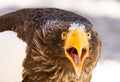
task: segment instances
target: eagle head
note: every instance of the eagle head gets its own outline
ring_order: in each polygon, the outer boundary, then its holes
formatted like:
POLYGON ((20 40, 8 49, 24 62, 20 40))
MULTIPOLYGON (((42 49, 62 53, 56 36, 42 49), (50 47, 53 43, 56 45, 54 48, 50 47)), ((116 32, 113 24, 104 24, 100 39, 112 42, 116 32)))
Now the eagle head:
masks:
MULTIPOLYGON (((46 22, 45 23, 43 27, 36 31, 36 36, 34 40, 37 47, 39 51, 43 52, 42 54, 46 57, 48 57, 46 61, 49 59, 51 59, 52 62, 53 60, 55 65, 56 63, 59 67, 60 66, 62 65, 64 69, 68 70, 72 69, 70 70, 74 71, 77 76, 80 77, 82 70, 85 66, 84 67, 85 61, 86 59, 90 57, 90 53, 91 53, 93 47, 91 47, 92 45, 92 41, 94 42, 95 37, 93 40, 92 35, 94 38, 94 32, 92 28, 91 29, 91 25, 77 21, 71 21, 67 22, 58 20, 50 20, 46 22), (57 63, 54 62, 57 61, 57 63)), ((90 63, 89 60, 88 63, 90 63)))

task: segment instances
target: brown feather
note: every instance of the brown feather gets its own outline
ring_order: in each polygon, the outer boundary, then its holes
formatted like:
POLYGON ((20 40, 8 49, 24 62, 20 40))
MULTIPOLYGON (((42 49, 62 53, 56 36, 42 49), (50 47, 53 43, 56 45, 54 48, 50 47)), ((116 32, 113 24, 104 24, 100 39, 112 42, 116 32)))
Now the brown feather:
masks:
POLYGON ((100 56, 101 46, 101 42, 99 36, 95 30, 93 30, 93 27, 89 21, 85 18, 81 16, 68 11, 52 8, 45 8, 41 9, 25 9, 14 12, 0 17, 0 32, 8 30, 11 30, 17 32, 17 36, 21 39, 27 43, 26 53, 26 57, 23 62, 23 68, 24 66, 23 75, 23 81, 21 82, 90 82, 92 73, 92 71, 95 67, 97 63, 100 56), (66 57, 64 53, 63 46, 64 48, 64 42, 61 38, 61 33, 65 31, 68 31, 68 29, 71 23, 81 23, 85 25, 86 29, 86 31, 91 33, 91 39, 89 40, 90 46, 90 51, 89 55, 85 60, 82 70, 82 73, 80 77, 77 76, 72 65, 68 59, 66 57))

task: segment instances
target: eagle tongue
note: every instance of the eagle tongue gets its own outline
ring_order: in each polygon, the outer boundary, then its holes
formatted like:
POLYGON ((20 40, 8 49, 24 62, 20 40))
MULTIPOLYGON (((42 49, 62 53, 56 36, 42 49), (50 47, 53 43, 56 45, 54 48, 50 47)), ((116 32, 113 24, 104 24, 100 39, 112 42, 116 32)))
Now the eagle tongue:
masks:
POLYGON ((81 61, 81 57, 79 57, 77 50, 75 48, 71 48, 71 50, 70 54, 72 58, 73 59, 76 66, 80 65, 81 61))
POLYGON ((74 54, 74 58, 73 59, 76 66, 80 65, 81 61, 81 59, 78 55, 74 54))

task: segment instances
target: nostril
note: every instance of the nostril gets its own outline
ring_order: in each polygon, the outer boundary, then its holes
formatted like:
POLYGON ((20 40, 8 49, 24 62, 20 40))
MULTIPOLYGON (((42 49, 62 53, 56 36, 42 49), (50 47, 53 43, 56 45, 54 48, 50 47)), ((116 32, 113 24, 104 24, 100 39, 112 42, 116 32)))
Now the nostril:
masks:
POLYGON ((74 38, 75 34, 75 32, 73 35, 74 38))

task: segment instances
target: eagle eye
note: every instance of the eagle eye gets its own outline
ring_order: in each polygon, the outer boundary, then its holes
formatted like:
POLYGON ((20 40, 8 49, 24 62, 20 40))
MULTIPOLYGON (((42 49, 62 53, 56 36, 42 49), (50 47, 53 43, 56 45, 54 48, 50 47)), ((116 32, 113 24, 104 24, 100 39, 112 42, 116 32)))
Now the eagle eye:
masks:
POLYGON ((67 37, 67 32, 62 32, 61 37, 62 40, 65 40, 67 37))
POLYGON ((86 33, 87 39, 91 39, 91 33, 89 32, 86 33))

